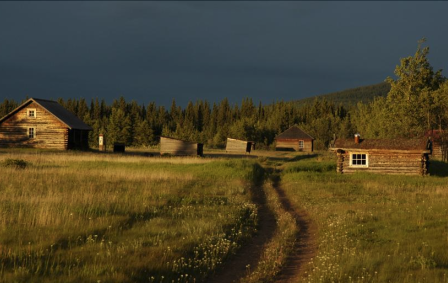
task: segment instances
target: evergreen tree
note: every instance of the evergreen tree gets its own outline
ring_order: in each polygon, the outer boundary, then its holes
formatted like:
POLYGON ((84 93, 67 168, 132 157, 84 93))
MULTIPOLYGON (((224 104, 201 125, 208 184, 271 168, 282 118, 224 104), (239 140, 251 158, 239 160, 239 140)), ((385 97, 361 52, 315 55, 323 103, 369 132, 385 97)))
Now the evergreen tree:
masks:
POLYGON ((0 118, 1 118, 8 114, 16 108, 18 107, 18 104, 13 100, 4 99, 3 103, 1 104, 0 105, 0 118))
MULTIPOLYGON (((98 98, 96 98, 93 107, 91 109, 91 116, 94 121, 99 120, 101 119, 102 115, 102 113, 100 105, 98 98)), ((92 102, 93 104, 93 99, 92 102)))
POLYGON ((85 115, 88 114, 90 115, 88 106, 87 105, 86 100, 83 98, 81 98, 77 104, 78 104, 77 111, 75 114, 82 120, 84 120, 84 122, 87 122, 83 119, 87 116, 85 115))
POLYGON ((154 138, 153 131, 150 126, 147 120, 143 120, 139 121, 135 130, 135 134, 134 143, 137 146, 148 146, 154 143, 154 138))
POLYGON ((107 137, 108 143, 111 147, 115 143, 128 143, 130 139, 131 134, 130 129, 131 125, 130 118, 123 112, 121 108, 113 108, 112 111, 107 129, 107 137))

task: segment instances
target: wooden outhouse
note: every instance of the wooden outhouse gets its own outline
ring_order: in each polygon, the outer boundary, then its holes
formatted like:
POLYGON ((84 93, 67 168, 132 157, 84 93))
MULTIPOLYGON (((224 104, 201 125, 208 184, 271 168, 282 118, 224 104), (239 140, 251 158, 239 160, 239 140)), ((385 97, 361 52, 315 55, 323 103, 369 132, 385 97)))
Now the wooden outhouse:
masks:
POLYGON ((254 143, 250 141, 247 141, 230 138, 227 138, 226 151, 226 152, 233 153, 250 153, 253 147, 254 143))
POLYGON ((347 174, 361 171, 388 174, 425 175, 428 173, 430 148, 429 150, 428 141, 426 138, 416 139, 361 139, 358 134, 354 139, 336 139, 330 149, 337 153, 337 172, 347 174))
POLYGON ((286 151, 294 151, 313 152, 313 144, 314 138, 295 125, 291 127, 279 135, 275 138, 276 142, 276 150, 281 151, 281 150, 286 151))
POLYGON ((185 156, 190 155, 196 155, 203 156, 203 144, 199 143, 191 142, 173 138, 165 137, 160 137, 160 154, 183 155, 185 156))
POLYGON ((0 119, 0 147, 25 147, 68 150, 66 149, 88 149, 88 134, 92 129, 72 113, 58 103, 54 101, 34 98, 30 98, 25 102, 7 115, 0 119))

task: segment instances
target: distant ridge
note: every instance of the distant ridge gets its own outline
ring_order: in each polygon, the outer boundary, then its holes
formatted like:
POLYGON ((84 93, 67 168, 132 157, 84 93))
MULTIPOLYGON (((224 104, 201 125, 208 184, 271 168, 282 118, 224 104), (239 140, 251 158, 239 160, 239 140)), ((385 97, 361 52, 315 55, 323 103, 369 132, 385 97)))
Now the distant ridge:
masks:
POLYGON ((345 90, 316 96, 298 100, 295 102, 308 104, 312 102, 316 98, 323 98, 329 101, 346 106, 351 106, 356 105, 359 101, 364 103, 372 101, 374 97, 379 96, 386 97, 390 90, 390 86, 387 82, 383 82, 378 84, 360 87, 345 90))

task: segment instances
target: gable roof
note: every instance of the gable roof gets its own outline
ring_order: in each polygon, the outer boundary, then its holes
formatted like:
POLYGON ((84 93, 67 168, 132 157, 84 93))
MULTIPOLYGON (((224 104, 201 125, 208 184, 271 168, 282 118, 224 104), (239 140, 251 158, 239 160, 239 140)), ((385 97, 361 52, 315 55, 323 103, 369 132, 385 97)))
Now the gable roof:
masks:
POLYGON ((66 125, 69 129, 88 130, 93 130, 90 126, 86 124, 71 112, 66 109, 61 105, 55 101, 41 99, 35 98, 31 98, 2 118, 0 120, 0 124, 5 120, 13 115, 17 112, 33 102, 37 103, 39 105, 50 113, 57 119, 66 125))
POLYGON ((410 139, 398 138, 396 139, 360 139, 360 143, 355 143, 354 139, 336 139, 332 148, 333 150, 337 149, 350 150, 399 150, 406 150, 427 151, 427 139, 423 138, 419 139, 410 139))
POLYGON ((315 139, 301 129, 296 125, 294 125, 277 136, 275 139, 300 139, 309 140, 309 139, 313 140, 315 139))

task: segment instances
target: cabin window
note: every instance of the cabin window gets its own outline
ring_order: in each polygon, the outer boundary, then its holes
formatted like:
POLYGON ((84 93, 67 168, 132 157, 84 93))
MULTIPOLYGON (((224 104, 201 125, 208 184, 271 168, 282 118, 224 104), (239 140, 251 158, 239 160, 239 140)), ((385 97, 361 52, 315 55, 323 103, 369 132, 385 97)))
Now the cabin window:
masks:
POLYGON ((30 118, 36 118, 36 109, 27 109, 27 117, 30 118))
POLYGON ((304 141, 303 140, 299 140, 299 148, 302 149, 304 148, 304 141))
POLYGON ((357 167, 368 167, 368 155, 364 153, 353 153, 351 154, 350 155, 350 166, 357 167))
POLYGON ((34 139, 35 138, 35 134, 36 134, 35 128, 28 128, 28 136, 30 139, 34 139))

